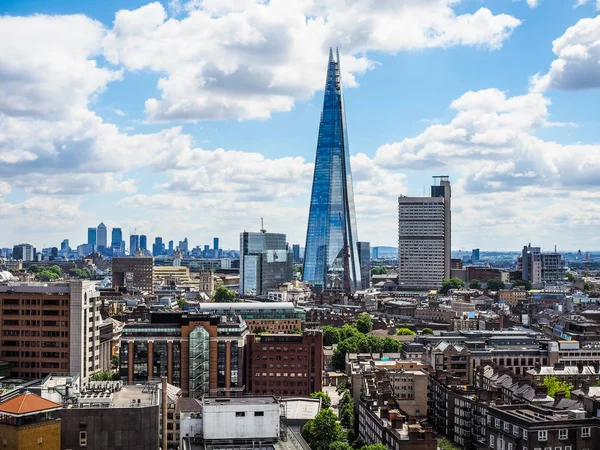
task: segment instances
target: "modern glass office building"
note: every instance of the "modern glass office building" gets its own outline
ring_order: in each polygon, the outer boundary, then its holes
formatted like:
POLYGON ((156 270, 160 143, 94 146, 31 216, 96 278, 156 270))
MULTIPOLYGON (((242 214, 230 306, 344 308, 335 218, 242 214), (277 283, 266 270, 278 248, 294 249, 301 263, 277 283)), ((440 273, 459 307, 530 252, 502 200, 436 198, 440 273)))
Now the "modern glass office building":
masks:
POLYGON ((345 113, 340 74, 339 51, 335 60, 330 48, 322 114, 320 122, 306 243, 304 261, 303 280, 322 290, 354 291, 361 286, 361 277, 357 246, 357 232, 345 113))

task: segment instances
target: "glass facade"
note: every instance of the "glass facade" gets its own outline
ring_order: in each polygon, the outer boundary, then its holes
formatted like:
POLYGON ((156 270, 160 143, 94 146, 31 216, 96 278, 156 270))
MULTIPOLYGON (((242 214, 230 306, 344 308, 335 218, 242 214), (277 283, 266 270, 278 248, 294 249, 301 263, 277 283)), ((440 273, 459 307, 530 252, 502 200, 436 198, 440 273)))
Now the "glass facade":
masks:
POLYGON ((339 51, 335 60, 330 49, 322 113, 319 129, 312 191, 304 259, 303 280, 325 290, 337 290, 354 291, 361 286, 361 276, 357 248, 357 233, 355 211, 343 95, 341 85, 339 59, 339 51))
POLYGON ((201 326, 196 326, 189 336, 189 397, 199 398, 210 392, 209 354, 210 350, 210 337, 206 329, 201 326))

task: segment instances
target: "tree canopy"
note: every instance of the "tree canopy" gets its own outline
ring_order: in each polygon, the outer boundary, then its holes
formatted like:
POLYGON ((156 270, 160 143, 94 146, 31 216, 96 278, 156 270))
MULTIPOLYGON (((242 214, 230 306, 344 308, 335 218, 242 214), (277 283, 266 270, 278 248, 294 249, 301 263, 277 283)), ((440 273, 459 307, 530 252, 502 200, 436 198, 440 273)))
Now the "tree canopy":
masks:
POLYGON ((366 334, 370 332, 373 328, 373 325, 372 320, 370 314, 366 313, 360 313, 356 321, 356 329, 361 333, 366 334))
POLYGON ((548 376, 543 379, 542 384, 547 387, 548 395, 554 399, 556 392, 563 391, 565 392, 565 397, 570 399, 571 395, 571 390, 575 387, 571 384, 563 381, 558 380, 555 376, 548 376))
POLYGON ((322 329, 323 333, 324 345, 329 346, 337 344, 341 341, 341 337, 340 330, 331 326, 323 326, 322 329))
POLYGON ((448 293, 451 289, 457 289, 464 286, 464 282, 460 279, 455 277, 451 278, 444 278, 442 281, 442 286, 440 290, 441 293, 444 294, 448 293))
POLYGON ((396 335, 413 335, 413 337, 416 333, 413 331, 407 328, 399 328, 396 333, 396 335))
POLYGON ((437 447, 441 450, 458 450, 460 449, 448 440, 449 439, 443 438, 438 438, 437 443, 437 447))
POLYGON ((423 328, 422 333, 424 335, 431 335, 433 334, 433 330, 431 328, 425 327, 427 328, 423 328))
POLYGON ((36 278, 37 280, 46 282, 49 281, 53 281, 59 278, 59 275, 55 272, 50 270, 44 269, 36 273, 36 278))
POLYGON ((371 269, 371 274, 374 275, 384 275, 388 273, 388 271, 386 267, 382 266, 376 266, 371 269))
POLYGON ((492 278, 487 281, 487 288, 492 291, 497 291, 505 288, 505 283, 501 280, 497 278, 492 278))
POLYGON ((329 450, 353 450, 353 447, 347 442, 338 441, 333 443, 329 445, 329 450))
POLYGON ((331 404, 331 400, 330 396, 326 393, 320 391, 318 392, 314 392, 309 395, 313 398, 320 398, 321 400, 321 404, 322 408, 330 408, 331 404))
POLYGON ((301 432, 303 437, 308 443, 312 450, 329 450, 330 445, 343 440, 344 434, 335 414, 332 409, 328 408, 320 411, 314 419, 308 421, 303 427, 301 432))
POLYGON ((355 353, 359 352, 370 353, 378 352, 393 353, 401 352, 402 346, 401 342, 389 337, 382 338, 377 336, 366 336, 358 331, 357 334, 338 343, 332 355, 332 366, 337 370, 343 371, 345 368, 345 357, 347 353, 355 353))
POLYGON ((68 273, 72 277, 83 279, 90 279, 91 277, 91 273, 89 269, 85 268, 84 269, 72 268, 74 269, 70 269, 68 273))
POLYGON ((214 298, 214 302, 219 303, 237 302, 239 301, 236 297, 235 293, 224 286, 219 286, 215 291, 214 298))
POLYGON ((348 390, 346 390, 343 395, 340 401, 339 406, 340 421, 342 426, 347 429, 353 429, 354 425, 354 400, 352 396, 348 390))
POLYGON ((469 288, 473 289, 477 289, 479 290, 482 288, 481 281, 476 279, 472 280, 471 280, 469 284, 469 288))
POLYGON ((384 445, 380 443, 376 443, 378 444, 366 445, 363 446, 359 449, 362 450, 387 450, 387 447, 384 445))
POLYGON ((513 288, 514 287, 524 287, 526 291, 527 290, 531 290, 532 286, 531 282, 528 280, 518 280, 512 283, 513 288))

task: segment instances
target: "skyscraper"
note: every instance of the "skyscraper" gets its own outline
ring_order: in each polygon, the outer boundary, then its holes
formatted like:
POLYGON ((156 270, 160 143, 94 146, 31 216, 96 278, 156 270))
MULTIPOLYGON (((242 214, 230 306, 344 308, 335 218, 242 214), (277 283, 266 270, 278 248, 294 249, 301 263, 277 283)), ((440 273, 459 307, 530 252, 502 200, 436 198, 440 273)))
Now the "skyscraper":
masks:
POLYGON ((474 249, 472 249, 471 260, 472 263, 478 262, 480 259, 480 249, 478 248, 474 249))
POLYGON ((97 244, 97 229, 95 228, 90 228, 92 227, 88 228, 88 234, 87 243, 93 246, 92 248, 95 248, 97 244))
POLYGON ((240 233, 240 294, 245 295, 266 295, 269 289, 275 289, 279 283, 291 281, 293 277, 293 255, 287 243, 285 234, 261 232, 245 232, 240 233))
POLYGON ((140 239, 139 244, 140 250, 144 251, 147 250, 147 236, 145 235, 140 235, 140 239))
POLYGON ((219 239, 220 238, 217 237, 213 238, 213 240, 214 250, 217 251, 219 250, 219 239))
POLYGON ((100 248, 105 248, 107 245, 107 229, 106 225, 102 222, 98 225, 97 230, 97 247, 100 248))
POLYGON ((371 263, 371 251, 369 242, 358 242, 357 246, 359 258, 361 275, 361 289, 370 289, 371 263))
POLYGON ((133 257, 139 248, 139 235, 130 235, 130 247, 129 254, 133 257))
POLYGON ((164 246, 162 241, 162 237, 156 237, 155 239, 155 243, 153 244, 152 249, 153 256, 158 256, 162 253, 164 246))
POLYGON ((309 217, 304 259, 303 280, 310 283, 318 289, 333 290, 354 291, 361 286, 361 278, 357 247, 357 232, 344 103, 340 76, 339 51, 335 60, 330 49, 322 112, 319 129, 309 217))
POLYGON ((399 197, 399 245, 398 249, 399 257, 399 282, 401 287, 405 289, 420 289, 424 290, 441 288, 442 280, 450 276, 451 220, 450 200, 451 196, 450 182, 447 176, 435 176, 430 197, 399 197))
POLYGON ((122 240, 122 229, 120 228, 114 228, 112 229, 111 238, 111 247, 116 248, 114 247, 118 247, 120 248, 122 240))

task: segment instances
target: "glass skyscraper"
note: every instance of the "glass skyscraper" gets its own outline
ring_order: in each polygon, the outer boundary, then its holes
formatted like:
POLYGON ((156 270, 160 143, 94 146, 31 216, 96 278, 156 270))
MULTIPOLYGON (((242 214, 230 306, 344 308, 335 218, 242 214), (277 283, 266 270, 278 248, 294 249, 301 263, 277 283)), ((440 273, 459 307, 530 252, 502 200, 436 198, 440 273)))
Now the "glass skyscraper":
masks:
POLYGON ((340 75, 339 51, 334 59, 333 53, 330 49, 322 112, 319 129, 304 261, 303 280, 322 290, 354 291, 361 286, 361 277, 357 246, 357 232, 344 103, 340 75))

